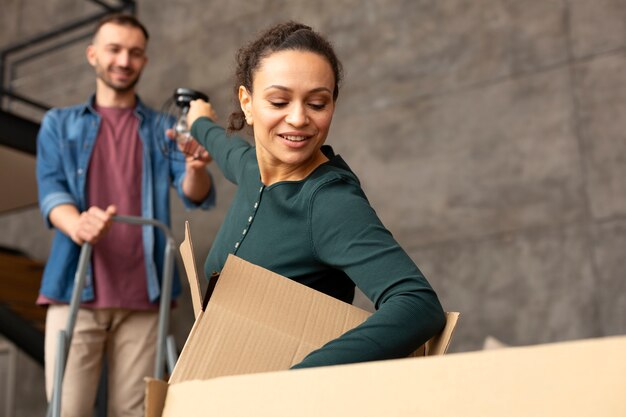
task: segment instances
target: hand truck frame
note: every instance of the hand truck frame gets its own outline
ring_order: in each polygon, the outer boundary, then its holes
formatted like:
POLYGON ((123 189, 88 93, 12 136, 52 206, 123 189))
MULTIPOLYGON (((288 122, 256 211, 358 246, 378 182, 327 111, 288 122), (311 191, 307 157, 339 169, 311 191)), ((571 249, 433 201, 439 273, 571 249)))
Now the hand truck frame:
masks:
MULTIPOLYGON (((173 336, 167 334, 169 323, 175 254, 175 240, 169 228, 159 221, 135 216, 113 216, 112 221, 142 226, 146 225, 153 226, 161 230, 166 235, 166 244, 164 254, 164 262, 160 301, 156 356, 154 378, 163 379, 166 363, 170 374, 177 360, 177 354, 173 336)), ((57 338, 57 349, 56 354, 52 396, 47 411, 47 417, 61 417, 61 409, 62 387, 67 360, 77 316, 81 301, 81 295, 85 286, 86 274, 91 258, 92 247, 91 243, 84 243, 81 248, 70 304, 70 310, 65 329, 59 331, 57 338)))

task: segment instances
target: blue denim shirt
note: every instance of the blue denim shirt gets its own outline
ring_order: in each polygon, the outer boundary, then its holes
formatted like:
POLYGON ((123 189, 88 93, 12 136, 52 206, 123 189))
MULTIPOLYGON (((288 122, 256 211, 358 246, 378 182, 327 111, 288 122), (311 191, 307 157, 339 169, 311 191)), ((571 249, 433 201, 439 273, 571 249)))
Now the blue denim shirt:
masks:
MULTIPOLYGON (((70 107, 53 109, 47 112, 43 119, 37 140, 37 159, 36 166, 40 209, 46 223, 50 228, 49 214, 54 207, 63 204, 74 204, 81 212, 87 209, 86 185, 87 171, 101 121, 93 106, 94 96, 86 103, 70 107)), ((213 188, 206 200, 196 205, 184 196, 182 186, 185 173, 185 164, 181 154, 168 157, 160 148, 165 144, 171 152, 178 152, 174 143, 165 137, 163 124, 159 123, 159 113, 147 107, 137 98, 135 113, 139 120, 139 136, 142 141, 143 153, 142 178, 142 217, 156 220, 170 226, 170 215, 169 186, 174 185, 186 208, 208 208, 214 206, 215 196, 213 188)), ((81 247, 59 230, 55 230, 51 250, 43 275, 40 293, 49 298, 64 302, 69 302, 81 247)), ((162 232, 151 226, 141 226, 142 230, 147 276, 148 298, 153 302, 159 299, 166 239, 162 232)), ((90 267, 82 297, 83 302, 93 300, 94 292, 90 267)), ((176 297, 180 292, 180 282, 175 273, 172 297, 176 297)))

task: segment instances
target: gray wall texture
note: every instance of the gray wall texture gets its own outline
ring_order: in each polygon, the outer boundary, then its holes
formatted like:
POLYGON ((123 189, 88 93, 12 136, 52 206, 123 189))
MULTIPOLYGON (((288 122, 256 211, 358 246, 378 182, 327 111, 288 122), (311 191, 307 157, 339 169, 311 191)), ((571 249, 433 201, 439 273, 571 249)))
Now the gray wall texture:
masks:
MULTIPOLYGON (((234 55, 238 47, 271 24, 291 18, 311 25, 331 38, 345 67, 346 77, 328 141, 357 172, 377 213, 429 279, 446 309, 463 313, 451 347, 453 352, 481 349, 487 335, 511 345, 524 345, 626 333, 626 62, 626 0, 401 0, 361 1, 347 0, 167 1, 138 1, 138 15, 151 30, 150 61, 139 87, 143 100, 158 108, 178 85, 207 91, 224 122, 233 106, 232 79, 234 55)), ((84 43, 20 66, 13 88, 57 107, 85 100, 94 87, 92 71, 84 60, 84 43)), ((93 4, 76 0, 0 0, 0 48, 97 10, 93 4)), ((207 213, 187 213, 177 201, 173 204, 175 233, 180 239, 184 220, 191 221, 198 259, 203 260, 233 195, 233 187, 213 168, 219 190, 219 208, 207 213)), ((1 244, 16 246, 39 259, 45 259, 50 241, 35 208, 0 216, 1 244)), ((184 300, 172 322, 181 345, 191 324, 191 307, 184 300)))

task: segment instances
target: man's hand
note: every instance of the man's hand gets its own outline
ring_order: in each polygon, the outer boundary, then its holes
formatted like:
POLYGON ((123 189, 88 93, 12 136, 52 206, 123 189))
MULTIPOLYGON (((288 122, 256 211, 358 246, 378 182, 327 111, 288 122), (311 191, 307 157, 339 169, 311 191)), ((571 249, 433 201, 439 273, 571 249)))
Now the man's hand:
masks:
POLYGON ((82 244, 86 242, 94 244, 105 234, 112 224, 112 218, 116 213, 116 206, 110 205, 104 210, 94 206, 83 212, 79 216, 78 220, 75 224, 70 236, 77 244, 82 244))
MULTIPOLYGON (((179 150, 186 156, 187 170, 193 170, 204 169, 208 163, 212 161, 211 157, 204 147, 197 142, 193 137, 189 136, 177 141, 179 150)), ((190 107, 187 116, 187 126, 191 127, 194 121, 203 116, 207 117, 215 121, 217 117, 215 112, 211 104, 201 99, 190 101, 190 107)), ((167 129, 166 134, 172 140, 177 140, 177 133, 172 129, 167 129)))
MULTIPOLYGON (((209 194, 211 186, 211 179, 206 168, 212 159, 207 150, 191 136, 180 139, 174 129, 167 129, 166 134, 169 139, 176 141, 179 149, 185 156, 185 165, 186 171, 182 186, 183 192, 185 196, 195 203, 199 203, 205 199, 209 194)), ((190 102, 190 107, 187 118, 189 128, 194 121, 201 116, 205 116, 215 120, 216 116, 210 104, 202 100, 194 100, 190 102)))
POLYGON ((194 139, 190 137, 184 140, 177 140, 177 133, 172 129, 166 129, 166 136, 170 139, 176 141, 179 149, 185 156, 186 170, 203 169, 213 160, 207 150, 194 139))
POLYGON ((54 226, 73 240, 76 244, 81 245, 86 242, 94 244, 103 236, 110 227, 112 223, 112 218, 116 213, 116 207, 113 205, 108 206, 105 211, 93 205, 86 211, 79 213, 78 209, 73 204, 63 204, 53 208, 49 214, 49 220, 54 226))

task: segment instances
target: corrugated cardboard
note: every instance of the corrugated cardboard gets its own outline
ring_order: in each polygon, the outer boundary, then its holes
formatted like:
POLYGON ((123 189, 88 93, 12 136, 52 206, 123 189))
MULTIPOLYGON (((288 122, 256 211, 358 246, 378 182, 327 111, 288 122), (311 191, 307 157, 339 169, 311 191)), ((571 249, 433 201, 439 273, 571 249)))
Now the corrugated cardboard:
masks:
POLYGON ((431 357, 405 359, 299 370, 223 377, 202 381, 181 382, 170 386, 163 416, 278 417, 340 416, 345 417, 415 416, 478 417, 626 417, 626 337, 618 337, 431 357))
POLYGON ((366 312, 318 293, 311 297, 310 289, 232 256, 226 263, 205 310, 201 312, 181 353, 179 360, 170 378, 171 383, 192 379, 203 379, 226 375, 286 369, 302 360, 306 354, 364 321, 370 315, 366 312))
MULTIPOLYGON (((229 257, 215 285, 209 284, 208 302, 203 302, 200 293, 188 223, 186 224, 185 240, 181 246, 181 252, 190 282, 196 321, 185 344, 169 381, 170 386, 190 380, 204 380, 224 376, 284 370, 301 361, 307 354, 363 322, 371 313, 340 301, 233 256, 229 257)), ((459 313, 449 313, 447 326, 444 332, 427 343, 414 355, 442 354, 446 351, 459 313)), ((147 416, 158 417, 168 388, 164 381, 150 380, 148 384, 146 404, 147 416)))

